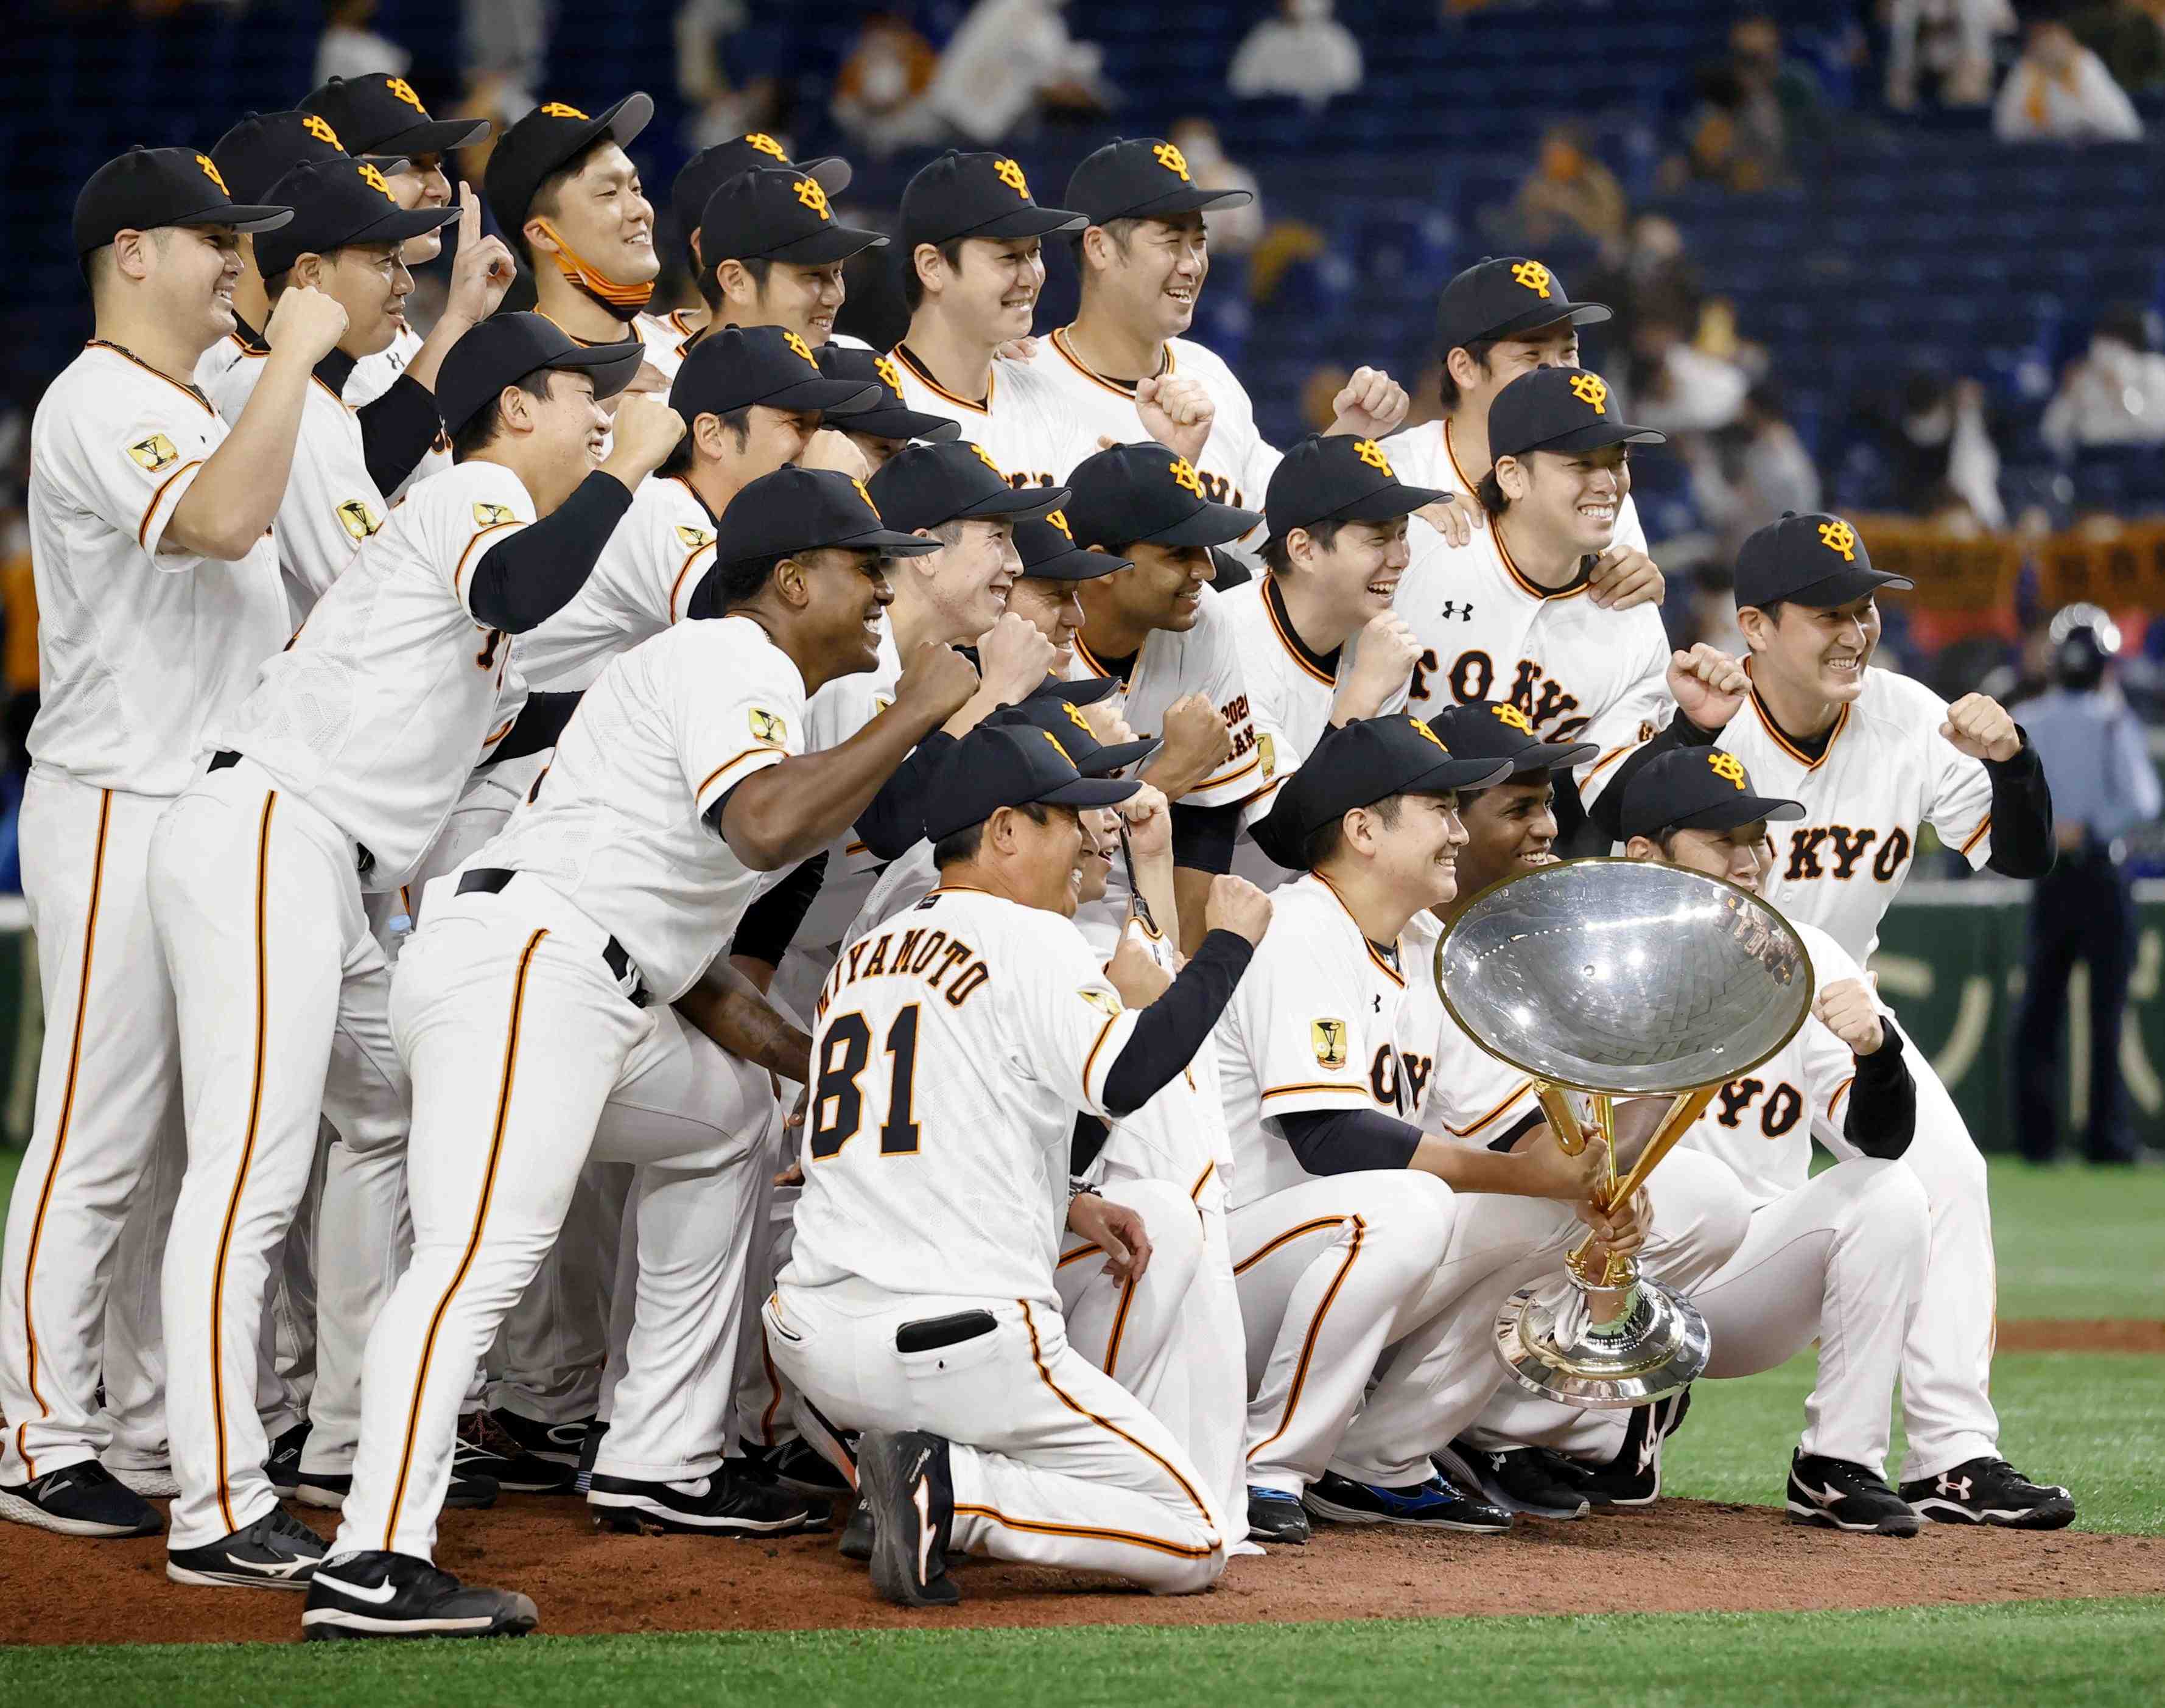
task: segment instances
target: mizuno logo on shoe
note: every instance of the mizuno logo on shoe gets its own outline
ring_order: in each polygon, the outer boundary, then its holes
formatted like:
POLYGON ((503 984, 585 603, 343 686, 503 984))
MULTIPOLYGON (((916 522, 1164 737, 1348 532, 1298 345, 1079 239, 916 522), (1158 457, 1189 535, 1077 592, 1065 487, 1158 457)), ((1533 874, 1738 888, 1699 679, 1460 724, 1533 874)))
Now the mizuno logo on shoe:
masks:
POLYGON ((387 1581, 373 1588, 362 1586, 327 1575, 319 1569, 312 1581, 340 1594, 364 1602, 380 1605, 390 1601, 396 1594, 395 1585, 387 1581))
POLYGON ((228 1563, 237 1569, 266 1577, 277 1578, 287 1577, 313 1568, 318 1561, 306 1557, 275 1563, 244 1559, 229 1553, 224 1557, 228 1563))
POLYGON ((1847 1497, 1841 1490, 1830 1485, 1821 1489, 1815 1489, 1799 1479, 1796 1485, 1814 1504, 1824 1509, 1830 1509, 1847 1497))

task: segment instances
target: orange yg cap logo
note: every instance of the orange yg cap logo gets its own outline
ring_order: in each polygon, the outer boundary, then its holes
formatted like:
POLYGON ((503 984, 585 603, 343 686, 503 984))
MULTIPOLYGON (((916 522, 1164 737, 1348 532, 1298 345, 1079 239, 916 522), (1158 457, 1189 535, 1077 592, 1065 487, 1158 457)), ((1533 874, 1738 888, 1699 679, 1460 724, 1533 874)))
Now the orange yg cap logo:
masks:
POLYGON ((787 162, 788 156, 779 143, 771 136, 763 133, 750 133, 742 139, 749 146, 778 160, 787 162))
POLYGON ((1373 440, 1362 439, 1355 441, 1354 448, 1357 457, 1361 462, 1378 470, 1388 478, 1395 478, 1392 466, 1378 445, 1373 440))
POLYGON ((899 371, 888 357, 882 355, 875 357, 875 371, 882 381, 885 383, 898 401, 903 401, 899 371))
POLYGON ((994 170, 996 176, 1020 197, 1028 199, 1030 192, 1025 174, 1016 161, 1010 158, 1002 157, 997 160, 994 170))
POLYGON ((386 198, 396 203, 396 197, 390 190, 383 174, 372 164, 363 162, 358 166, 358 176, 371 188, 382 193, 386 198))
POLYGON ((1552 276, 1546 267, 1537 261, 1525 260, 1513 265, 1512 275, 1515 281, 1545 300, 1550 297, 1552 276))
POLYGON ((1712 750, 1708 753, 1709 769, 1715 775, 1730 783, 1737 791, 1741 792, 1746 790, 1746 778, 1745 770, 1740 759, 1731 754, 1719 750, 1712 750))
POLYGON ((1524 712, 1516 706, 1509 702, 1489 702, 1488 709, 1497 720, 1525 735, 1530 736, 1534 733, 1532 725, 1524 712))
POLYGON ((815 180, 807 176, 798 180, 794 187, 797 197, 801 203, 812 210, 824 221, 832 218, 824 190, 815 180))
POLYGON ((1063 759, 1072 766, 1073 762, 1064 746, 1050 732, 1040 730, 1040 733, 1049 744, 1053 746, 1063 759))
POLYGON ((785 345, 816 370, 818 366, 816 359, 805 340, 795 331, 784 331, 785 345))
POLYGON ((408 82, 402 77, 391 77, 387 79, 386 86, 389 93, 398 99, 411 106, 415 111, 425 113, 423 104, 408 82))
POLYGON ((1056 509, 1048 512, 1043 519, 1054 527, 1072 544, 1073 540, 1071 526, 1061 510, 1056 509))
POLYGON ((1604 381, 1597 376, 1588 373, 1580 373, 1573 376, 1569 382, 1570 388, 1575 397, 1593 408, 1598 415, 1605 415, 1605 402, 1609 392, 1604 381))
POLYGON ((303 129, 317 140, 334 148, 343 148, 334 129, 329 122, 319 115, 311 113, 305 116, 303 121, 303 129))
POLYGON ((977 455, 982 462, 1004 481, 1007 478, 1006 474, 984 449, 973 442, 970 444, 969 449, 977 455))
POLYGON ((1831 522, 1820 524, 1817 530, 1820 541, 1825 548, 1841 555, 1846 562, 1854 562, 1857 537, 1852 528, 1845 522, 1838 518, 1831 522))
POLYGON ((1175 483, 1186 489, 1200 500, 1204 497, 1198 476, 1190 463, 1186 459, 1177 459, 1168 465, 1168 470, 1175 483))
POLYGON ((864 482, 853 476, 851 482, 877 520, 882 519, 875 504, 864 482))
POLYGON ((229 195, 229 192, 218 169, 208 156, 199 153, 196 156, 197 163, 206 176, 222 192, 229 195))
POLYGON ((1188 168, 1181 150, 1170 142, 1158 144, 1152 150, 1154 156, 1162 166, 1184 181, 1191 181, 1188 168))
POLYGON ((1094 734, 1087 721, 1077 708, 1072 703, 1062 701, 1061 708, 1066 716, 1075 726, 1094 741, 1094 734))
POLYGON ((1450 751, 1426 722, 1416 717, 1409 716, 1406 722, 1415 733, 1435 745, 1447 754, 1450 751))
POLYGON ((551 102, 543 104, 540 109, 543 116, 584 121, 589 118, 588 114, 568 104, 557 102, 551 102))

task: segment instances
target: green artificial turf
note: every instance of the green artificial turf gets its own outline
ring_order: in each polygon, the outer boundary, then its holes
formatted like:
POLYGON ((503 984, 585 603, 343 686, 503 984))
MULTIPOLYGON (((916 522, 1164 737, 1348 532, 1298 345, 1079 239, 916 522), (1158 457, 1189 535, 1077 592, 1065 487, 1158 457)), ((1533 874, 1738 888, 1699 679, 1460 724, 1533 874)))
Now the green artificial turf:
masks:
POLYGON ((2050 1168, 1994 1159, 1989 1176, 1998 1266, 1998 1314, 2004 1321, 2029 1318, 2165 1318, 2165 1169, 2101 1169, 2078 1165, 2050 1168))

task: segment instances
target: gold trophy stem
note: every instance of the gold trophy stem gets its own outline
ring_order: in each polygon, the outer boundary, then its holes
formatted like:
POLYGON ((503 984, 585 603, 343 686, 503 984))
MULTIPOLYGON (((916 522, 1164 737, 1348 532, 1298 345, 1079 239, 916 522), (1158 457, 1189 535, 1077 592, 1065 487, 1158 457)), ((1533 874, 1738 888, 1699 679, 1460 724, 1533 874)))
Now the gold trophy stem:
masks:
MULTIPOLYGON (((1605 1095, 1595 1095, 1595 1116, 1609 1148, 1607 1167, 1608 1183, 1599 1206, 1605 1210, 1628 1201, 1652 1170, 1704 1112, 1719 1087, 1711 1085, 1674 1096, 1668 1111, 1625 1177, 1620 1183, 1615 1174, 1613 1101, 1605 1095)), ((1592 1253, 1596 1237, 1591 1232, 1567 1255, 1567 1265, 1583 1286, 1593 1292, 1625 1294, 1638 1277, 1636 1259, 1612 1253, 1598 1271, 1593 1269, 1592 1253)), ((1598 1320, 1609 1320, 1623 1312, 1626 1301, 1620 1296, 1613 1301, 1596 1301, 1595 1312, 1598 1320)), ((1542 1096, 1543 1108, 1551 1108, 1549 1096, 1542 1096)), ((1584 1135, 1580 1133, 1578 1148, 1583 1148, 1584 1135)), ((1567 1154, 1576 1154, 1578 1150, 1567 1146, 1567 1154)), ((1559 1093, 1557 1103, 1568 1110, 1559 1093)))

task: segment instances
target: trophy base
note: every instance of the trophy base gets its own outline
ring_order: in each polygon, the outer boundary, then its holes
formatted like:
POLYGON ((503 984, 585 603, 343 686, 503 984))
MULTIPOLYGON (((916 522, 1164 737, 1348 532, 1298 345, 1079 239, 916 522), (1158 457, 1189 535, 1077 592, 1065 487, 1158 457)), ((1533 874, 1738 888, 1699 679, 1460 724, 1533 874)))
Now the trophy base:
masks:
POLYGON ((1625 1409, 1682 1391, 1704 1370, 1710 1355, 1710 1335, 1704 1316, 1679 1295, 1659 1282, 1641 1278, 1628 1310, 1618 1322, 1599 1329, 1582 1328, 1560 1338, 1557 1318, 1563 1300, 1554 1298, 1554 1288, 1522 1289, 1504 1305, 1494 1324, 1494 1349, 1513 1380, 1525 1390, 1584 1409, 1625 1409))

